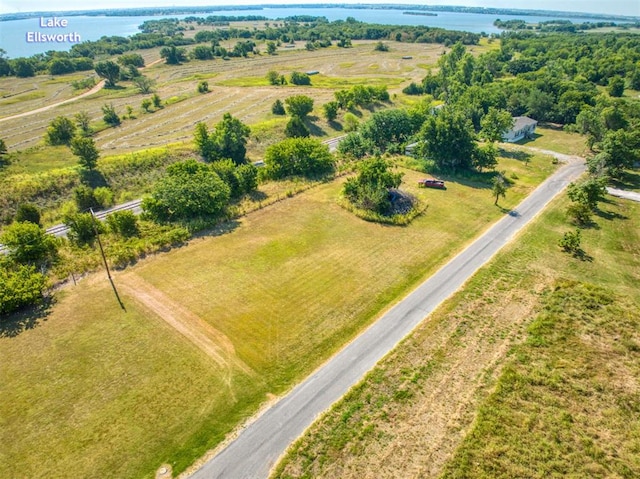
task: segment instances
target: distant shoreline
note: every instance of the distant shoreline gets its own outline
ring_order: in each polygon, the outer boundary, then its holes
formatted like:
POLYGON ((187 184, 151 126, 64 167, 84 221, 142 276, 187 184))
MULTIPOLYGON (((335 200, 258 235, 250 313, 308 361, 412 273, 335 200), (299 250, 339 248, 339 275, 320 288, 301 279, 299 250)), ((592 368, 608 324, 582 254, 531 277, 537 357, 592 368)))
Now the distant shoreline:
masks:
POLYGON ((640 16, 614 15, 603 13, 572 12, 543 10, 455 6, 435 5, 383 4, 351 4, 319 3, 317 4, 289 4, 285 5, 271 4, 182 7, 177 6, 167 7, 148 7, 117 9, 113 9, 27 12, 0 14, 0 21, 20 20, 44 16, 64 15, 65 17, 78 16, 157 16, 210 14, 232 10, 259 10, 272 8, 297 10, 301 9, 330 8, 365 9, 376 10, 410 10, 417 13, 407 13, 413 15, 421 15, 422 11, 429 12, 442 12, 524 16, 541 16, 571 18, 587 18, 630 21, 640 21, 640 16))
POLYGON ((427 16, 431 16, 435 17, 439 15, 437 13, 429 12, 422 12, 408 11, 404 11, 403 14, 406 15, 410 15, 427 16))

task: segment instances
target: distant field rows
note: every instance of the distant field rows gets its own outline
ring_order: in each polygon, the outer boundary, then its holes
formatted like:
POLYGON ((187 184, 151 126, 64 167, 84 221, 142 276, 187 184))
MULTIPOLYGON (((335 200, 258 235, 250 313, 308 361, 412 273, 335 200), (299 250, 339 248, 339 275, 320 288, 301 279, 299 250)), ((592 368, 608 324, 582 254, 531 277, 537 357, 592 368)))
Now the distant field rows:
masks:
MULTIPOLYGON (((133 107, 136 119, 125 120, 119 128, 104 130, 96 135, 98 146, 116 153, 188 139, 192 133, 193 127, 199 120, 214 124, 227 111, 250 125, 269 117, 271 104, 277 97, 282 99, 295 94, 307 94, 315 99, 317 107, 333 98, 333 80, 338 86, 343 80, 350 84, 367 84, 372 75, 387 79, 393 85, 403 80, 419 80, 424 74, 424 69, 417 65, 434 62, 443 47, 438 45, 400 44, 392 43, 392 52, 374 52, 370 42, 358 44, 350 49, 331 48, 308 52, 304 50, 289 51, 280 49, 278 56, 263 55, 244 59, 192 61, 177 67, 159 64, 150 67, 143 72, 156 82, 156 91, 164 101, 173 102, 161 111, 150 114, 142 113, 140 106, 142 99, 150 96, 137 93, 128 83, 121 83, 126 89, 104 90, 90 97, 35 115, 3 122, 2 127, 3 138, 11 150, 23 150, 41 143, 47 127, 53 118, 60 115, 71 117, 80 111, 86 111, 94 122, 100 122, 102 117, 101 106, 112 103, 120 115, 126 114, 126 105, 133 107), (263 78, 271 68, 287 76, 293 70, 307 71, 316 70, 330 76, 327 88, 278 87, 262 86, 253 86, 250 90, 245 88, 216 86, 219 82, 231 82, 248 78, 263 78), (215 93, 207 95, 196 95, 196 85, 205 78, 215 93), (415 58, 410 61, 402 60, 401 55, 410 55, 415 58)), ((8 79, 0 79, 0 91, 19 91, 31 88, 44 98, 23 101, 4 107, 0 99, 0 115, 7 116, 45 106, 82 93, 73 91, 69 84, 71 80, 86 77, 85 73, 55 77, 53 83, 46 75, 20 81, 18 87, 12 86, 8 79)), ((143 52, 146 63, 156 60, 157 49, 143 52)))

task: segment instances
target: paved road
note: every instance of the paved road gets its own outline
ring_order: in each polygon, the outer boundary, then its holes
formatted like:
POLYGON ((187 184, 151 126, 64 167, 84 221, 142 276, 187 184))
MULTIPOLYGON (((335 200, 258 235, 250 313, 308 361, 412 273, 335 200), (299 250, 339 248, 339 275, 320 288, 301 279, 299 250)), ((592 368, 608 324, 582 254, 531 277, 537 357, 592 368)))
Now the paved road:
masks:
POLYGON ((260 479, 268 477, 269 472, 286 449, 324 411, 339 399, 428 315, 457 290, 522 228, 530 221, 562 190, 585 171, 584 162, 572 157, 572 162, 562 167, 517 207, 383 316, 356 339, 242 431, 239 436, 217 455, 192 475, 192 479, 260 479))
POLYGON ((640 202, 640 193, 636 192, 628 191, 607 187, 607 191, 610 195, 639 202, 640 202))

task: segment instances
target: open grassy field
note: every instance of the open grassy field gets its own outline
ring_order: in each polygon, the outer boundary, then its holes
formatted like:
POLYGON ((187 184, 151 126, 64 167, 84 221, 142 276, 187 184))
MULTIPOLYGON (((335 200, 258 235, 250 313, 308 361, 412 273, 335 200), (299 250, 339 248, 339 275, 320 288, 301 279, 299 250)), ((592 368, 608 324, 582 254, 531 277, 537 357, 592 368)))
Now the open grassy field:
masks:
POLYGON ((272 477, 283 478, 337 477, 346 478, 444 477, 448 478, 579 477, 637 477, 640 473, 639 448, 640 368, 640 292, 637 287, 640 277, 640 204, 612 198, 603 203, 594 227, 583 231, 583 247, 591 261, 582 261, 559 250, 558 240, 569 228, 564 212, 569 202, 562 196, 508 247, 425 322, 296 443, 272 477))
POLYGON ((79 91, 72 88, 71 83, 95 74, 91 72, 78 72, 76 73, 56 76, 46 75, 30 78, 3 77, 0 81, 0 118, 36 109, 68 99, 83 93, 83 90, 79 91))
POLYGON ((576 133, 571 133, 563 131, 562 126, 557 126, 549 124, 537 125, 533 139, 529 139, 519 140, 516 144, 534 147, 571 155, 585 156, 588 151, 583 136, 576 133))
MULTIPOLYGON (((99 147, 105 153, 121 153, 178 141, 190 141, 196 123, 202 121, 211 125, 219 121, 224 113, 229 112, 251 126, 271 118, 270 108, 275 99, 298 94, 309 94, 314 98, 318 109, 324 103, 333 99, 333 90, 359 84, 370 84, 371 77, 390 85, 390 91, 398 91, 411 81, 419 81, 424 75, 424 69, 417 64, 434 64, 444 47, 438 45, 393 43, 390 52, 374 52, 372 42, 355 42, 354 48, 344 49, 335 47, 309 52, 303 49, 291 50, 280 49, 277 55, 263 55, 227 60, 191 61, 179 66, 172 66, 162 63, 150 64, 159 59, 158 49, 143 52, 148 66, 143 73, 156 82, 155 90, 165 103, 165 107, 152 113, 143 112, 140 105, 142 100, 150 96, 138 93, 128 82, 121 82, 116 89, 105 89, 91 96, 36 115, 3 121, 3 138, 11 151, 28 149, 41 142, 47 127, 53 118, 60 115, 71 117, 79 111, 87 111, 98 133, 94 136, 99 147), (292 86, 274 87, 267 85, 265 74, 273 69, 287 76, 294 70, 302 71, 317 70, 323 73, 317 85, 311 89, 292 86), (101 107, 105 104, 113 104, 120 116, 125 115, 127 105, 134 109, 133 118, 126 118, 118 128, 103 128, 101 107), (208 81, 212 93, 201 95, 196 93, 197 84, 203 80, 208 81), (401 60, 406 55, 413 56, 413 60, 401 60)), ((8 94, 21 93, 3 100, 14 102, 4 108, 0 100, 0 117, 37 108, 74 96, 69 82, 79 75, 57 77, 39 76, 15 86, 14 79, 0 79, 0 90, 8 94), (21 95, 39 96, 30 99, 21 95)))
MULTIPOLYGON (((255 212, 183 248, 148 259, 114 276, 128 312, 120 311, 103 274, 94 275, 57 293, 57 301, 43 317, 19 318, 3 326, 0 344, 3 402, 0 406, 2 422, 0 477, 42 477, 150 477, 163 462, 181 472, 275 394, 281 394, 335 352, 382 311, 504 213, 495 206, 487 185, 472 182, 450 183, 446 191, 418 189, 415 184, 424 174, 405 170, 405 187, 430 205, 425 214, 406 227, 390 227, 362 221, 336 204, 342 180, 324 184, 255 212)), ((523 186, 535 182, 527 177, 543 178, 552 168, 548 157, 534 157, 528 165, 513 159, 505 159, 503 169, 517 171, 523 186)), ((524 186, 508 195, 502 206, 510 209, 532 186, 524 186)))

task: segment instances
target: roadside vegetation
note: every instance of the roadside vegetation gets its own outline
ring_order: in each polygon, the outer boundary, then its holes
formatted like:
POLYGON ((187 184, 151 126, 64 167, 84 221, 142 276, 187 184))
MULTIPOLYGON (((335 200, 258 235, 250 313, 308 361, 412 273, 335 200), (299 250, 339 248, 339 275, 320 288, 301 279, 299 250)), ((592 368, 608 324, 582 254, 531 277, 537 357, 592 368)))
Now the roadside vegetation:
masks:
MULTIPOLYGON (((0 148, 0 199, 2 228, 0 342, 13 398, 2 417, 10 417, 11 461, 0 475, 15 476, 14 465, 22 462, 28 475, 40 475, 41 467, 84 475, 148 475, 165 460, 179 473, 268 399, 285 391, 353 337, 383 309, 413 287, 492 222, 508 212, 557 167, 558 161, 521 145, 588 155, 589 177, 570 186, 564 226, 554 241, 554 252, 585 267, 596 259, 589 244, 600 221, 621 221, 606 203, 605 186, 610 182, 634 182, 629 170, 640 160, 640 108, 624 91, 637 86, 638 38, 628 35, 581 37, 506 32, 500 39, 418 27, 369 26, 351 19, 339 23, 303 16, 260 28, 230 27, 225 18, 150 21, 131 39, 104 39, 75 46, 72 51, 10 61, 0 54, 0 76, 33 77, 34 91, 13 78, 0 79, 11 93, 0 102, 0 114, 33 109, 41 93, 66 99, 104 79, 104 88, 86 98, 31 116, 4 119, 0 148), (204 406, 185 405, 185 414, 176 414, 178 389, 149 401, 157 376, 129 395, 129 379, 110 376, 123 359, 112 347, 121 343, 120 315, 151 318, 132 333, 143 344, 160 329, 175 342, 168 345, 174 361, 161 378, 182 385, 181 393, 203 400, 204 406), (88 394, 101 398, 89 370, 78 366, 91 347, 103 348, 104 407, 78 418, 65 406, 88 394), (102 316, 94 306, 83 308, 88 292, 107 302, 109 287, 92 276, 76 281, 101 266, 101 251, 121 286, 122 313, 112 300, 102 316), (29 382, 54 383, 67 367, 81 380, 49 394, 50 410, 22 411, 12 404, 35 404, 29 382), (206 383, 195 381, 193 390, 173 378, 180 374, 182 350, 192 348, 183 361, 211 365, 206 377, 223 386, 221 396, 209 396, 206 383), (82 338, 53 372, 39 361, 59 353, 58 320, 81 309, 65 334, 82 338), (51 437, 52 424, 79 421, 77 441, 95 448, 78 465, 70 465, 77 444, 51 437), (514 145, 498 144, 520 114, 545 123, 537 134, 514 145), (142 196, 142 216, 124 210, 98 223, 92 213, 142 196), (43 228, 61 220, 70 228, 68 239, 52 239, 43 228), (42 353, 27 364, 14 357, 15 348, 32 349, 32 339, 42 353), (447 183, 446 190, 417 189, 425 173, 447 183), (36 416, 43 432, 18 433, 25 414, 36 416), (168 416, 151 427, 137 417, 162 413, 168 416), (334 154, 324 140, 344 134, 334 154), (27 454, 34 443, 48 460, 27 454), (119 338, 117 343, 99 343, 105 334, 119 338), (117 430, 104 445, 104 428, 117 430), (185 336, 179 340, 169 334, 173 328, 185 336), (54 86, 69 77, 68 89, 54 86), (91 318, 104 326, 83 324, 91 318)), ((144 358, 132 343, 123 347, 135 370, 154 371, 159 356, 144 358)), ((413 393, 402 390, 396 400, 409 399, 413 393)), ((495 352, 496 370, 505 348, 495 352)), ((94 411, 91 397, 80 405, 94 411)), ((537 289, 529 304, 540 304, 537 289)))
MULTIPOLYGON (((127 311, 122 313, 102 272, 67 286, 43 312, 22 313, 3 321, 0 353, 7 375, 3 392, 11 396, 1 416, 10 418, 2 433, 14 439, 2 475, 12 475, 12 466, 37 477, 41 467, 81 475, 86 471, 132 477, 151 473, 165 461, 179 472, 221 441, 226 434, 268 400, 291 387, 363 328, 379 311, 441 265, 455 251, 503 213, 491 207, 492 199, 484 187, 452 183, 446 192, 417 189, 420 172, 403 169, 404 188, 429 205, 429 216, 418 217, 405 228, 394 229, 363 221, 337 205, 343 180, 328 182, 278 202, 206 232, 203 238, 191 240, 189 247, 176 249, 112 274, 127 311), (167 323, 174 317, 197 317, 208 326, 199 333, 219 344, 233 345, 233 356, 241 360, 252 370, 220 368, 212 357, 177 335, 167 323), (44 388, 63 374, 74 379, 59 388, 51 386, 45 404, 32 397, 40 391, 27 386, 35 380, 44 388), (68 423, 77 407, 88 412, 74 419, 74 433, 59 435, 60 430, 46 424, 68 423), (90 452, 78 458, 76 443, 84 438, 93 445, 90 452), (82 360, 89 350, 100 366, 82 360), (31 415, 29 432, 24 431, 25 413, 31 415), (17 350, 40 351, 28 356, 17 354, 17 350), (131 387, 145 376, 144 387, 131 387), (424 248, 424 237, 430 238, 428 253, 424 248), (40 411, 36 417, 28 404, 33 404, 40 411), (183 368, 196 368, 185 378, 183 368), (147 354, 151 337, 155 344, 147 354), (299 321, 302 309, 307 319, 299 321), (398 247, 408 254, 397 255, 398 247), (153 376, 156 367, 163 373, 153 376), (34 444, 40 452, 33 456, 34 444)), ((508 198, 513 206, 554 169, 548 156, 535 156, 528 165, 506 157, 503 167, 524 179, 533 174, 530 185, 508 198)), ((292 191, 296 183, 285 182, 292 191)), ((92 258, 100 260, 95 248, 92 258)))
POLYGON ((565 227, 568 198, 562 197, 525 231, 519 239, 500 254, 402 343, 293 445, 272 478, 396 476, 410 470, 431 477, 517 477, 536 471, 545 474, 635 477, 640 469, 635 451, 640 424, 636 412, 640 406, 637 393, 640 334, 636 313, 640 300, 637 288, 638 254, 639 208, 636 202, 608 199, 594 227, 583 231, 583 247, 594 260, 588 262, 563 253, 557 242, 565 227))

